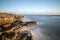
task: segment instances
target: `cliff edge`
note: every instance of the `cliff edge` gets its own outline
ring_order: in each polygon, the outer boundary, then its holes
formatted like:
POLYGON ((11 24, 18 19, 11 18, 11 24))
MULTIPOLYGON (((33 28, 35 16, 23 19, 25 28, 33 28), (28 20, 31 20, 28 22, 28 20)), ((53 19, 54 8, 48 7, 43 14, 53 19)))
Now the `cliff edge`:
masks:
POLYGON ((23 22, 21 19, 25 17, 21 15, 8 13, 4 12, 0 12, 0 40, 34 40, 32 33, 30 31, 26 31, 18 32, 25 28, 27 28, 35 26, 37 23, 34 21, 27 22, 23 22))

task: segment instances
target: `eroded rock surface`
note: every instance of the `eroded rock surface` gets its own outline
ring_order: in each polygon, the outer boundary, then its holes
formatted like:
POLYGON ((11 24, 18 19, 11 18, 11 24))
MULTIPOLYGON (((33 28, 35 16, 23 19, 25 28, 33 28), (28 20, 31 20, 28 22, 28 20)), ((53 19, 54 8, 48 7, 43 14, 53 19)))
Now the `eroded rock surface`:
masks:
POLYGON ((32 33, 29 31, 25 31, 19 32, 24 28, 28 28, 36 25, 36 22, 35 21, 25 22, 24 22, 20 19, 25 17, 20 15, 8 13, 4 12, 0 12, 0 40, 34 40, 32 33))

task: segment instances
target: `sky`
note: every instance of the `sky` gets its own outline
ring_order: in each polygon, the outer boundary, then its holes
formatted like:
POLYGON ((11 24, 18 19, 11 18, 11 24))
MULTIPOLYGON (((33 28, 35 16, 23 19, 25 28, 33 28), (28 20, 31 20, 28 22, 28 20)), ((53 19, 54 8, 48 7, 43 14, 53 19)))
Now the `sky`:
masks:
POLYGON ((60 0, 0 0, 0 12, 15 12, 23 14, 59 14, 60 16, 60 0))

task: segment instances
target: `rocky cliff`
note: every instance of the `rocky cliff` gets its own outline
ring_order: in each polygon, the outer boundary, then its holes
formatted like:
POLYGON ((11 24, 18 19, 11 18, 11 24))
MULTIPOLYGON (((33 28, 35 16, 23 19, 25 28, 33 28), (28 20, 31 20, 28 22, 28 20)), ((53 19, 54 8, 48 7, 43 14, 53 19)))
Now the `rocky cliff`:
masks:
POLYGON ((23 28, 29 28, 29 27, 32 27, 35 26, 37 23, 35 21, 30 21, 30 22, 23 22, 21 19, 25 17, 17 14, 11 14, 12 13, 0 12, 0 40, 34 40, 34 38, 32 34, 30 31, 21 31, 23 28), (21 32, 20 31, 21 31, 21 32))

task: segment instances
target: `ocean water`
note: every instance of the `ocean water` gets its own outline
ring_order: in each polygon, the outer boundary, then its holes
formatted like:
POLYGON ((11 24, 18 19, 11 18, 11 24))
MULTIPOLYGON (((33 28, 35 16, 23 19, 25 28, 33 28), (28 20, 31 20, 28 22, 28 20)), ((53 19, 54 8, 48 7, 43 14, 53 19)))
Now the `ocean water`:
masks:
POLYGON ((30 30, 35 37, 35 40, 60 40, 60 16, 54 15, 25 15, 25 19, 26 18, 31 21, 32 19, 32 21, 36 21, 38 24, 39 25, 34 28, 31 28, 30 30))

